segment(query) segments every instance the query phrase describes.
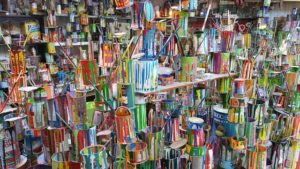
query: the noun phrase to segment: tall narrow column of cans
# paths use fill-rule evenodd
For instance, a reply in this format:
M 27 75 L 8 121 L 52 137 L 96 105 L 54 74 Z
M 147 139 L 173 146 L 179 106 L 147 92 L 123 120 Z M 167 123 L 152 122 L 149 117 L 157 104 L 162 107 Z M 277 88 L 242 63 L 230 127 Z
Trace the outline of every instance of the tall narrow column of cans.
M 205 139 L 203 127 L 204 120 L 200 118 L 195 117 L 191 117 L 188 119 L 187 130 L 188 139 L 187 144 L 187 151 L 189 154 L 191 158 L 192 164 L 192 168 L 195 169 L 201 167 L 199 168 L 204 168 L 205 163 L 204 162 L 205 149 L 204 142 L 205 144 Z

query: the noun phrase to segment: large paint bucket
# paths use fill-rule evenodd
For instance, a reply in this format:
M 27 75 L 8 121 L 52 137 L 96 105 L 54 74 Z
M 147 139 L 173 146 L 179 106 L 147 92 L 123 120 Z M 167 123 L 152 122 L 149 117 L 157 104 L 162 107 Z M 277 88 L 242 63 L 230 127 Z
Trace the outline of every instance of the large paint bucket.
M 141 140 L 145 141 L 147 143 L 147 147 L 149 155 L 149 160 L 152 161 L 160 160 L 163 156 L 164 138 L 163 128 L 162 127 L 154 126 L 150 126 L 144 130 L 140 136 L 141 136 Z
M 173 149 L 169 148 L 165 148 L 164 151 L 164 155 L 162 161 L 161 159 L 162 167 L 161 169 L 179 169 L 181 168 L 180 161 L 180 154 L 181 156 L 180 150 Z
M 26 153 L 27 155 L 28 153 L 28 159 L 31 163 L 32 164 L 36 163 L 36 162 L 38 155 L 42 153 L 42 148 L 43 146 L 41 138 L 42 129 L 37 129 L 35 130 L 25 130 L 24 148 Z
M 212 131 L 213 135 L 221 136 L 225 136 L 227 131 L 226 130 L 226 129 L 228 125 L 228 109 L 224 109 L 220 106 L 222 105 L 215 105 L 217 106 L 213 106 L 213 120 Z
M 64 145 L 67 145 L 68 138 L 67 137 L 65 128 L 53 128 L 49 127 L 46 129 L 42 130 L 41 136 L 43 145 L 44 155 L 46 162 L 51 163 L 51 156 L 55 153 L 61 152 L 68 151 L 69 148 L 66 146 Z
M 96 145 L 97 144 L 96 137 L 96 128 L 95 126 L 90 128 L 85 129 L 73 130 L 72 137 L 71 135 L 71 140 L 73 144 L 72 146 L 75 147 L 71 150 L 73 151 L 72 154 L 75 157 L 71 158 L 75 161 L 81 161 L 79 153 L 80 153 L 80 149 L 81 151 L 84 147 Z
M 107 161 L 107 155 L 105 149 L 105 147 L 100 145 L 94 145 L 96 146 L 91 146 L 83 148 L 80 152 L 81 155 L 83 159 L 83 168 L 86 169 L 105 169 L 109 168 L 109 165 Z
M 122 106 L 120 107 L 118 107 L 115 113 L 115 119 L 117 135 L 117 140 L 118 144 L 126 144 L 131 143 L 136 141 L 136 138 L 134 130 L 134 124 L 131 111 L 126 107 Z
M 86 98 L 85 93 L 73 92 L 71 92 L 67 94 L 68 104 L 69 113 L 70 121 L 71 125 L 76 128 L 82 128 L 84 125 L 87 119 L 86 106 Z
M 135 91 L 142 92 L 152 91 L 156 89 L 157 89 L 158 83 L 158 60 L 144 59 L 140 59 L 142 60 L 135 61 L 134 65 L 135 71 Z
M 146 162 L 148 159 L 148 155 L 147 144 L 144 142 L 137 142 L 135 143 L 131 143 L 126 146 L 126 158 L 128 162 L 128 163 L 133 164 L 140 164 Z
M 182 82 L 192 82 L 196 79 L 197 69 L 197 57 L 180 57 L 181 69 L 180 74 L 179 72 L 178 80 Z
M 2 139 L 0 141 L 1 147 L 3 147 L 2 151 L 3 155 L 2 159 L 5 159 L 2 161 L 2 165 L 4 165 L 4 168 L 16 168 L 18 164 L 19 164 L 21 159 L 20 158 L 21 154 L 19 146 L 19 142 L 18 142 L 16 133 L 14 125 L 5 129 L 4 130 L 4 135 Z
M 51 158 L 52 160 L 52 164 L 51 162 L 52 169 L 81 169 L 80 164 L 79 162 L 76 162 L 72 160 L 71 155 L 69 152 L 62 152 L 58 153 L 54 153 Z

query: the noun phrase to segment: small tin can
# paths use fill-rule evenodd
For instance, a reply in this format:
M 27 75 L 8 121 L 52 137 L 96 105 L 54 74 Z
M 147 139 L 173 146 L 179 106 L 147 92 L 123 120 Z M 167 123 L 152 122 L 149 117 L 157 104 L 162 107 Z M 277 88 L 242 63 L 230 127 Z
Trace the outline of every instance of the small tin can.
M 76 21 L 73 25 L 74 29 L 74 31 L 78 31 L 76 32 L 80 31 L 80 24 L 77 22 Z
M 73 13 L 71 13 L 69 17 L 70 17 L 70 22 L 73 22 L 71 23 L 75 22 L 75 14 Z
M 75 43 L 79 42 L 78 41 L 78 34 L 75 32 L 73 32 L 72 35 L 72 41 Z
M 85 36 L 86 38 L 85 33 L 86 32 L 80 32 L 79 36 L 79 40 L 82 42 L 85 41 Z
M 61 5 L 59 3 L 57 6 L 56 13 L 60 15 L 62 10 Z
M 72 24 L 71 23 L 67 23 L 66 26 L 66 30 L 68 33 L 72 32 Z
M 90 30 L 92 33 L 96 33 L 96 24 L 94 23 L 92 24 L 90 24 Z

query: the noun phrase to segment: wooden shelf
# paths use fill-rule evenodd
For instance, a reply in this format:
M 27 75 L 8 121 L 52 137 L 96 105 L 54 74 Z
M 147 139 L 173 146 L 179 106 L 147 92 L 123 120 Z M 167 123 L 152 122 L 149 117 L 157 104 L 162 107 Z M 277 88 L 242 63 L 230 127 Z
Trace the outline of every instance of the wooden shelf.
M 72 46 L 86 46 L 90 43 L 88 42 L 75 42 L 77 43 L 72 43 Z M 58 42 L 60 43 L 56 42 L 53 44 L 58 47 L 61 46 L 66 46 L 65 42 Z
M 71 15 L 69 14 L 55 14 L 56 17 L 68 17 Z M 88 18 L 96 19 L 100 17 L 96 15 L 88 15 Z M 79 17 L 79 15 L 74 15 L 75 17 Z
M 184 87 L 191 86 L 195 84 L 201 83 L 209 81 L 218 79 L 230 77 L 229 76 L 228 74 L 218 74 L 206 73 L 204 79 L 197 79 L 193 82 L 174 82 L 173 84 L 165 86 L 161 86 L 159 85 L 156 90 L 152 91 L 143 92 L 137 91 L 136 92 L 136 93 L 146 95 L 155 94 L 157 93 L 171 90 Z M 236 73 L 231 73 L 230 76 L 236 76 Z

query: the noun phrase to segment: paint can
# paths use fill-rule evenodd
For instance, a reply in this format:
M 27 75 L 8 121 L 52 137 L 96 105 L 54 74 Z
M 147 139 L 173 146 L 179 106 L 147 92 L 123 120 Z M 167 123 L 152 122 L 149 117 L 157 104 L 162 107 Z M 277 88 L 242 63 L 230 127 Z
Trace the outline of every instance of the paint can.
M 204 135 L 203 126 L 204 120 L 200 118 L 194 117 L 190 117 L 189 119 L 188 117 L 188 121 L 187 130 L 188 140 L 187 144 L 193 147 L 199 147 L 204 146 L 205 140 L 204 141 L 205 136 Z
M 297 80 L 298 73 L 292 72 L 287 72 L 286 75 L 285 79 L 286 77 L 287 88 L 289 91 L 293 91 L 295 88 L 297 84 L 296 80 Z
M 132 83 L 125 84 L 121 83 L 118 83 L 117 86 L 118 90 L 117 91 L 117 105 L 120 106 L 125 106 L 131 109 L 134 109 L 135 105 L 135 101 L 134 88 L 135 85 Z
M 148 127 L 146 131 L 147 131 L 146 135 L 147 145 L 149 156 L 149 160 L 154 161 L 159 160 L 163 157 L 164 139 L 164 135 L 162 127 L 152 126 L 150 127 Z
M 49 127 L 44 129 L 41 131 L 41 136 L 43 145 L 44 157 L 46 161 L 46 162 L 51 163 L 51 156 L 55 153 L 61 152 L 68 151 L 68 147 L 65 145 L 69 144 L 67 142 L 67 136 L 65 128 L 53 128 Z
M 174 142 L 178 141 L 180 138 L 179 121 L 179 117 L 178 116 L 174 116 L 166 115 L 165 118 L 165 129 L 164 127 L 165 135 L 165 144 L 172 144 Z
M 246 168 L 252 169 L 253 168 L 257 168 L 257 162 L 258 164 L 257 159 L 257 151 L 256 153 L 255 148 L 251 148 L 249 149 L 248 149 L 246 153 L 246 157 L 247 161 Z
M 136 104 L 134 116 L 135 116 L 135 123 L 136 131 L 140 131 L 146 128 L 147 126 L 147 116 L 146 107 L 146 103 L 142 104 Z
M 148 155 L 147 144 L 145 142 L 141 142 L 139 141 L 135 143 L 131 143 L 126 146 L 126 157 L 127 161 L 131 164 L 140 164 L 146 162 L 148 159 Z
M 217 79 L 217 90 L 218 92 L 224 94 L 222 93 L 227 94 L 229 91 L 230 83 L 230 79 L 228 78 L 223 78 L 221 79 Z
M 237 97 L 244 97 L 245 93 L 245 79 L 241 78 L 238 78 L 234 80 L 234 96 Z
M 12 74 L 17 74 L 17 75 L 21 73 L 21 70 L 23 75 L 26 71 L 26 67 L 24 51 L 20 49 L 14 50 L 16 49 L 11 49 L 9 52 L 10 60 L 9 58 L 10 62 L 10 69 Z
M 179 169 L 181 168 L 180 161 L 180 157 L 181 155 L 180 150 L 168 148 L 165 148 L 164 151 L 164 155 L 162 161 L 161 159 L 162 169 Z
M 145 27 L 146 27 L 143 31 L 143 35 L 142 46 L 143 44 L 142 48 L 145 54 L 145 58 L 148 59 L 154 59 L 156 57 L 157 53 L 156 47 L 157 45 L 157 39 L 158 35 L 156 33 L 156 28 L 154 27 L 154 23 L 153 25 L 149 22 L 145 22 L 148 23 Z
M 243 107 L 230 107 L 229 110 L 228 117 L 228 121 L 231 123 L 240 124 L 244 124 L 245 120 L 245 107 L 241 106 Z
M 264 121 L 265 114 L 267 110 L 267 107 L 264 100 L 259 100 L 261 99 L 256 100 L 254 99 L 250 99 L 248 103 L 248 117 L 255 119 L 255 123 L 257 127 L 259 127 L 263 125 Z
M 253 94 L 254 90 L 254 80 L 252 79 L 245 79 L 245 84 L 244 89 L 245 87 L 245 93 L 248 98 L 252 98 L 254 93 Z
M 267 164 L 267 149 L 266 147 L 262 145 L 258 145 L 256 149 L 257 155 L 257 167 L 261 169 L 265 169 Z
M 105 149 L 105 147 L 101 145 L 93 145 L 95 146 L 91 146 L 83 148 L 80 152 L 81 155 L 83 159 L 83 168 L 86 169 L 91 169 L 98 168 L 105 169 L 109 168 L 109 164 L 107 160 L 107 155 Z
M 116 8 L 118 10 L 119 10 L 130 7 L 132 4 L 133 3 L 129 0 L 115 0 Z
M 86 107 L 86 98 L 85 93 L 76 92 L 72 91 L 74 92 L 69 92 L 67 95 L 68 107 L 69 113 L 69 117 L 70 117 L 69 121 L 73 127 L 79 128 L 83 127 L 85 123 L 87 118 Z
M 175 102 L 175 100 L 169 99 L 165 99 L 167 100 L 162 100 L 161 105 L 161 111 L 166 112 L 170 112 L 174 111 L 176 107 Z
M 294 123 L 293 130 L 293 135 L 295 139 L 300 139 L 300 116 L 299 115 L 295 117 L 294 116 L 294 120 L 293 125 Z
M 228 109 L 223 109 L 221 105 L 216 105 L 212 107 L 213 113 L 213 117 L 212 134 L 214 135 L 221 136 L 225 136 L 226 134 L 226 129 L 228 126 Z
M 136 141 L 136 138 L 134 130 L 134 124 L 131 111 L 127 107 L 121 106 L 122 107 L 118 107 L 115 113 L 115 119 L 117 135 L 117 140 L 118 144 L 124 144 L 131 143 Z
M 144 25 L 144 18 L 143 20 L 144 11 L 140 8 L 143 8 L 143 4 L 136 2 L 134 2 L 131 12 L 131 19 L 132 17 L 131 23 L 131 27 L 133 30 L 142 29 L 143 29 Z
M 265 141 L 270 140 L 271 136 L 271 132 L 273 128 L 273 121 L 268 119 L 265 119 L 263 124 L 261 128 L 257 129 L 259 130 L 258 135 L 258 139 L 259 137 L 260 141 L 264 142 Z
M 95 110 L 98 111 L 105 113 L 106 112 L 110 111 L 110 110 L 109 106 L 105 103 L 103 99 L 98 93 L 97 91 L 95 94 Z M 100 85 L 102 84 L 98 85 L 97 86 L 98 90 L 102 93 L 102 95 L 111 105 L 113 104 L 111 100 L 108 95 L 109 95 L 109 93 L 108 84 Z M 96 100 L 99 99 L 99 101 Z M 96 115 L 95 117 L 97 117 Z
M 204 168 L 205 162 L 204 155 L 202 156 L 191 156 L 191 169 L 204 169 L 205 167 Z
M 24 135 L 25 135 L 24 142 L 24 149 L 26 154 L 28 154 L 28 160 L 33 164 L 37 163 L 37 159 L 38 155 L 42 153 L 43 146 L 41 138 L 41 130 L 37 129 L 38 130 L 25 130 Z
M 213 73 L 218 74 L 223 74 L 228 72 L 229 70 L 229 65 L 230 53 L 213 53 L 212 62 L 212 67 Z
M 2 161 L 2 165 L 4 165 L 4 168 L 16 168 L 20 162 L 21 160 L 21 154 L 15 128 L 14 126 L 10 126 L 10 127 L 4 129 L 4 132 L 0 139 L 0 146 L 3 147 L 2 150 L 2 159 L 5 159 Z
M 108 67 L 112 67 L 114 62 L 113 51 L 114 53 L 113 48 L 113 44 L 111 43 L 102 43 L 101 45 L 99 59 L 99 65 L 102 67 L 106 68 Z M 123 63 L 122 61 L 121 64 Z
M 96 126 L 93 126 L 95 127 L 81 129 L 77 129 L 73 130 L 72 134 L 71 135 L 71 140 L 73 145 L 71 146 L 73 147 L 72 152 L 73 158 L 71 158 L 75 161 L 79 161 L 83 160 L 80 157 L 80 150 L 88 146 L 92 146 L 97 144 L 96 137 Z
M 250 147 L 254 147 L 256 144 L 256 128 L 255 119 L 249 117 L 249 118 L 246 119 L 245 126 L 245 136 L 247 139 L 247 146 Z
M 52 169 L 81 169 L 80 164 L 79 162 L 76 162 L 72 160 L 71 153 L 67 152 L 60 152 L 58 153 L 54 153 L 51 158 L 52 164 L 51 162 Z
M 82 71 L 81 74 L 82 72 L 83 81 L 84 85 L 91 85 L 91 83 L 96 84 L 98 83 L 98 77 L 97 79 L 98 71 L 98 67 L 97 67 L 95 62 L 97 61 L 93 60 L 84 60 L 86 59 L 82 60 L 81 59 L 80 63 L 82 67 Z
M 44 128 L 47 124 L 48 120 L 48 115 L 46 109 L 46 105 L 44 101 L 33 101 L 31 105 L 29 111 L 29 113 L 27 115 L 28 120 L 29 128 L 34 129 L 40 129 Z
M 51 100 L 47 100 L 46 106 L 47 104 L 48 120 L 49 126 L 54 127 L 62 127 L 62 124 L 59 118 L 56 114 L 55 104 L 55 100 L 53 99 L 49 99 Z
M 285 163 L 285 167 L 288 168 L 293 168 L 297 169 L 297 167 L 300 167 L 300 160 L 299 162 L 300 154 L 300 141 L 295 139 L 294 139 L 290 141 L 287 158 Z
M 118 77 L 118 82 L 125 84 L 127 84 L 135 82 L 134 79 L 135 64 L 133 60 L 131 59 L 123 59 L 120 63 Z
M 180 57 L 181 70 L 179 74 L 178 79 L 181 82 L 192 82 L 196 79 L 197 69 L 197 57 Z
M 134 62 L 135 78 L 135 91 L 142 92 L 152 91 L 156 89 L 157 89 L 158 83 L 158 60 L 144 59 L 143 60 L 139 60 Z
M 67 96 L 64 94 L 60 94 L 62 95 L 57 95 L 55 98 L 54 102 L 55 108 L 55 110 L 65 122 L 68 122 L 69 121 L 68 114 L 68 109 L 67 111 L 68 107 Z M 64 126 L 63 124 L 62 126 Z

